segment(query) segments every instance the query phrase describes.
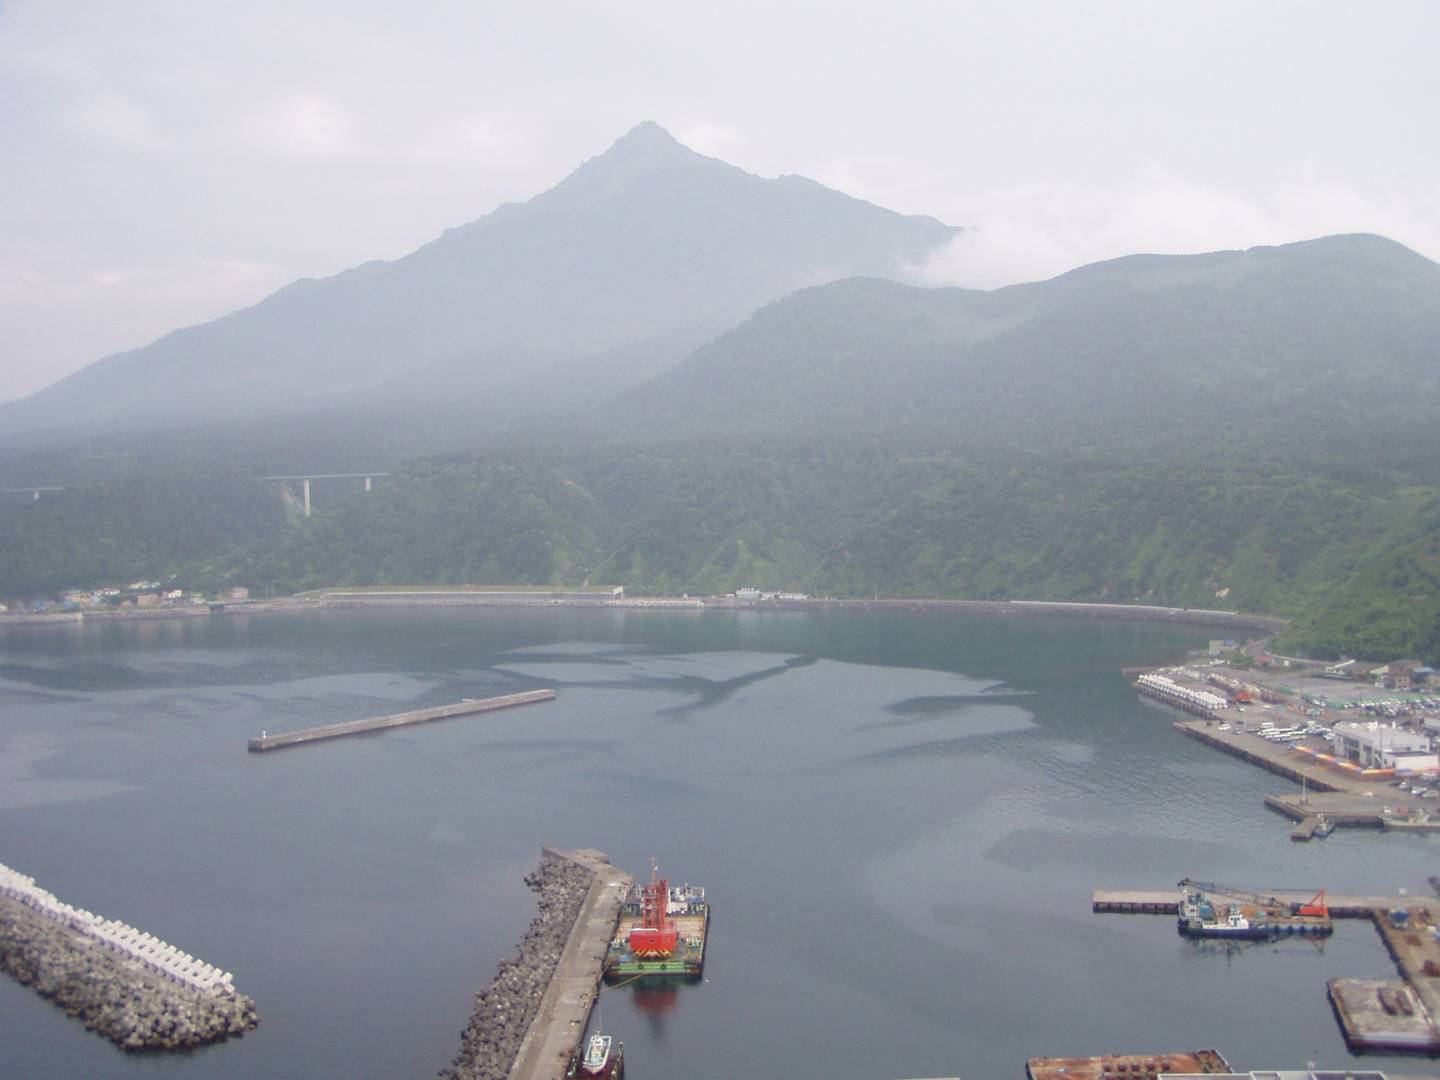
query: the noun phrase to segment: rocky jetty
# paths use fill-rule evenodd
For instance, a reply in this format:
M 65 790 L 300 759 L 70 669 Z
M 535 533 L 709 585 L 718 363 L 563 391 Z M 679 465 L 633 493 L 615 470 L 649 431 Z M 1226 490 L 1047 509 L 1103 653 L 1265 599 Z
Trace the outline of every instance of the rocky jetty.
M 66 1013 L 126 1050 L 172 1050 L 193 1047 L 243 1034 L 258 1023 L 253 1001 L 226 986 L 205 990 L 168 978 L 71 927 L 0 892 L 0 968 L 65 1009 Z
M 526 884 L 538 894 L 538 913 L 513 954 L 502 962 L 492 983 L 477 993 L 471 1020 L 461 1035 L 461 1051 L 452 1064 L 438 1074 L 446 1080 L 506 1080 L 521 1043 L 538 1009 L 592 884 L 594 873 L 590 868 L 548 850 L 543 853 L 538 870 L 526 877 Z

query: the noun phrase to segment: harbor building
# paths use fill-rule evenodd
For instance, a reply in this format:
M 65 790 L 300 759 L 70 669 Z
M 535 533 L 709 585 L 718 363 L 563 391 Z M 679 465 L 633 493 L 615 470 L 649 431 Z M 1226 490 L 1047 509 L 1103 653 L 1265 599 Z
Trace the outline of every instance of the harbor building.
M 1432 752 L 1422 753 L 1398 752 L 1389 752 L 1384 755 L 1386 767 L 1394 769 L 1397 774 L 1424 772 L 1434 772 L 1440 769 L 1440 754 Z
M 1396 756 L 1413 755 L 1429 755 L 1434 762 L 1434 756 L 1431 752 L 1431 738 L 1425 734 L 1372 722 L 1367 724 L 1347 723 L 1337 724 L 1334 729 L 1336 754 L 1339 758 L 1357 763 L 1366 768 L 1394 768 Z

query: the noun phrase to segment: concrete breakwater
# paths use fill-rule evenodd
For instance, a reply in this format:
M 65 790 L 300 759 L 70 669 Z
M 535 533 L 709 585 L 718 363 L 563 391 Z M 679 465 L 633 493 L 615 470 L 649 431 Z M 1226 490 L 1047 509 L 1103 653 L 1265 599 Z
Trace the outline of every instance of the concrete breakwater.
M 21 983 L 31 987 L 122 1048 L 135 1050 L 184 1049 L 244 1034 L 258 1023 L 253 1001 L 234 990 L 232 976 L 130 926 L 63 903 L 26 876 L 0 864 L 0 965 Z
M 538 913 L 513 954 L 501 963 L 492 984 L 477 993 L 471 1020 L 461 1035 L 461 1050 L 451 1065 L 438 1074 L 448 1080 L 559 1080 L 582 1036 L 599 987 L 604 955 L 619 918 L 620 903 L 633 881 L 610 865 L 604 853 L 588 849 L 566 852 L 545 848 L 537 871 L 526 876 L 526 882 L 538 895 Z
M 249 752 L 260 752 L 351 735 L 422 723 L 444 718 L 454 717 L 550 700 L 557 696 L 554 690 L 542 689 L 483 699 L 463 701 L 455 704 L 411 711 L 379 717 L 338 723 L 273 735 L 266 734 L 248 741 Z
M 492 983 L 477 993 L 472 1017 L 461 1035 L 461 1049 L 451 1065 L 438 1074 L 447 1080 L 505 1080 L 544 995 L 594 879 L 594 872 L 588 867 L 547 849 L 543 851 L 538 871 L 526 876 L 526 884 L 537 893 L 538 912 L 513 954 L 501 962 Z

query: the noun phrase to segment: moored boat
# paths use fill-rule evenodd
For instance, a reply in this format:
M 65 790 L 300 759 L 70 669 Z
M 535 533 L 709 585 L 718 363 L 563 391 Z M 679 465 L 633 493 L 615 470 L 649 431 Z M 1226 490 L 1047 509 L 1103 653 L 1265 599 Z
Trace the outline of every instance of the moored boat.
M 1177 928 L 1182 935 L 1199 938 L 1231 938 L 1260 940 L 1295 934 L 1321 936 L 1330 934 L 1333 929 L 1322 890 L 1306 902 L 1287 902 L 1276 898 L 1187 879 L 1181 883 L 1182 893 L 1178 909 Z M 1225 898 L 1218 902 L 1211 898 L 1211 892 Z
M 612 982 L 625 977 L 649 975 L 697 978 L 702 974 L 709 912 L 704 888 L 687 884 L 673 888 L 653 865 L 651 881 L 634 889 L 622 904 L 620 922 L 604 962 L 604 977 Z
M 566 1074 L 567 1080 L 587 1080 L 591 1078 L 610 1078 L 618 1080 L 624 1076 L 623 1044 L 608 1034 L 595 1033 L 586 1041 L 583 1053 L 578 1052 L 573 1056 Z

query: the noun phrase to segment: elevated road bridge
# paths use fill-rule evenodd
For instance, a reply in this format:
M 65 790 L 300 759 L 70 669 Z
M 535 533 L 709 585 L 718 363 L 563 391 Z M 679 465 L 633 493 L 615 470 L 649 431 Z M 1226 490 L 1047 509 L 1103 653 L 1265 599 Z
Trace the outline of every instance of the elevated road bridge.
M 259 480 L 267 482 L 291 482 L 298 481 L 302 483 L 303 499 L 303 513 L 306 518 L 312 515 L 311 482 L 315 480 L 363 479 L 365 492 L 371 492 L 373 484 L 373 479 L 390 476 L 390 472 L 380 471 L 368 471 L 370 472 L 282 475 L 259 477 Z

